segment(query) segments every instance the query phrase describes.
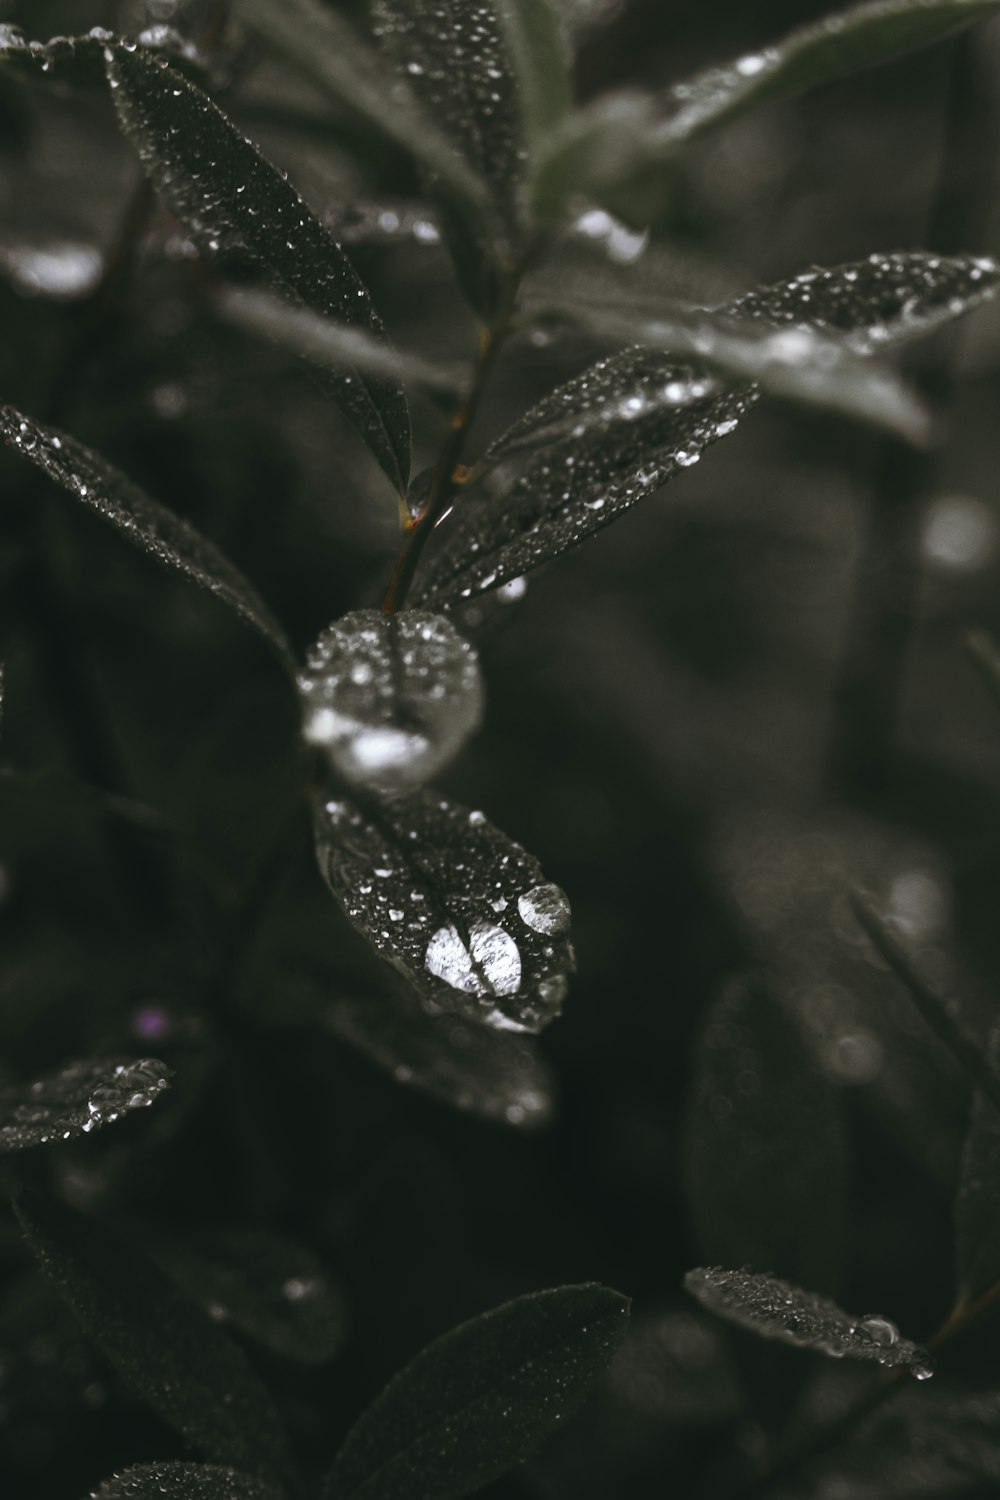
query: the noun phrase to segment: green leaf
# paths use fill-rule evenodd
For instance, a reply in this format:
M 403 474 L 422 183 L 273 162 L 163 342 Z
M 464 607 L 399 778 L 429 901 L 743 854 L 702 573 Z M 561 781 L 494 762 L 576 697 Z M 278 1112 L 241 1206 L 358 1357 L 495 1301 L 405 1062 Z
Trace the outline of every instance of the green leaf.
M 519 1298 L 457 1327 L 428 1346 L 396 1376 L 350 1431 L 324 1487 L 324 1500 L 457 1500 L 503 1474 L 532 1451 L 580 1404 L 606 1368 L 627 1326 L 628 1302 L 620 1294 L 595 1284 L 554 1289 Z
M 144 169 L 174 214 L 186 224 L 202 249 L 210 253 L 243 251 L 254 259 L 272 283 L 311 311 L 358 328 L 377 339 L 384 333 L 368 292 L 341 248 L 286 180 L 202 91 L 142 49 L 108 48 L 107 69 L 121 126 L 138 150 Z M 410 461 L 409 418 L 404 393 L 396 380 L 354 371 L 330 375 L 331 391 L 395 487 L 405 493 Z
M 209 1457 L 264 1477 L 282 1478 L 288 1472 L 282 1427 L 268 1396 L 240 1350 L 206 1313 L 183 1297 L 133 1240 L 92 1218 L 53 1200 L 26 1193 L 17 1199 L 14 1209 L 34 1256 L 84 1328 L 120 1373 L 164 1420 Z
M 335 770 L 353 785 L 391 792 L 411 789 L 431 779 L 454 758 L 481 720 L 483 692 L 477 654 L 444 616 L 415 611 L 389 615 L 373 610 L 354 611 L 330 625 L 313 645 L 298 683 L 305 717 L 305 740 L 325 750 Z
M 210 1465 L 174 1461 L 135 1465 L 103 1482 L 89 1500 L 282 1500 L 283 1493 L 279 1488 L 234 1469 Z
M 570 53 L 563 23 L 548 0 L 495 0 L 497 17 L 518 89 L 523 137 L 529 160 L 529 170 L 553 131 L 558 130 L 571 108 Z
M 875 1361 L 890 1368 L 907 1368 L 920 1380 L 933 1374 L 933 1363 L 926 1349 L 899 1336 L 898 1329 L 887 1319 L 877 1315 L 855 1318 L 841 1310 L 833 1301 L 769 1275 L 711 1267 L 692 1270 L 685 1277 L 684 1286 L 701 1304 L 713 1312 L 765 1338 L 788 1343 L 835 1357 Z
M 65 434 L 36 422 L 11 406 L 0 407 L 0 439 L 117 529 L 125 537 L 164 566 L 183 574 L 226 603 L 240 618 L 262 636 L 291 675 L 295 670 L 294 652 L 284 632 L 251 585 L 227 558 L 187 522 L 156 502 L 103 459 Z
M 570 905 L 562 890 L 547 881 L 536 859 L 487 822 L 483 814 L 426 791 L 380 803 L 371 798 L 354 804 L 333 797 L 316 799 L 314 817 L 316 848 L 321 871 L 345 914 L 385 961 L 400 971 L 429 1005 L 466 1016 L 469 1020 L 503 1031 L 539 1031 L 559 1013 L 575 958 L 569 941 Z
M 95 27 L 83 35 L 53 37 L 45 43 L 27 40 L 18 26 L 0 25 L 0 67 L 32 81 L 76 87 L 106 87 L 105 50 L 109 45 L 120 46 L 123 39 L 102 27 Z M 204 72 L 204 61 L 194 46 L 187 42 L 171 27 L 161 26 L 146 34 L 142 43 L 152 52 L 167 56 L 188 75 L 199 76 Z
M 847 1158 L 839 1091 L 817 1070 L 794 1022 L 758 982 L 729 984 L 710 1009 L 696 1052 L 692 1093 L 685 1125 L 684 1177 L 699 1249 L 710 1261 L 769 1270 L 813 1286 L 834 1287 L 840 1269 L 847 1216 Z
M 956 1202 L 956 1241 L 957 1305 L 966 1305 L 1000 1280 L 1000 1115 L 995 1105 L 978 1089 L 973 1097 L 969 1124 L 964 1146 Z M 1000 1027 L 994 1027 L 987 1047 L 987 1063 L 1000 1078 Z
M 173 1071 L 157 1059 L 108 1057 L 75 1062 L 33 1082 L 0 1090 L 0 1154 L 85 1134 L 115 1121 L 132 1110 L 149 1106 L 168 1086 Z

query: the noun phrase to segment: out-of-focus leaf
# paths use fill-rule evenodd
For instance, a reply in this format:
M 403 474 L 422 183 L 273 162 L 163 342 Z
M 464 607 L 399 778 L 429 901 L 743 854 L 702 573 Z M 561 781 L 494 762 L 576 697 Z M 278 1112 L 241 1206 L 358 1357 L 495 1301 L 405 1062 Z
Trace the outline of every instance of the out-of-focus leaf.
M 206 1455 L 258 1475 L 281 1478 L 288 1472 L 281 1424 L 264 1389 L 239 1349 L 203 1310 L 187 1301 L 135 1243 L 107 1226 L 62 1204 L 31 1193 L 17 1199 L 14 1209 L 30 1247 L 40 1265 L 100 1349 L 159 1415 Z
M 201 247 L 209 253 L 242 251 L 251 256 L 275 284 L 314 313 L 358 327 L 376 339 L 384 334 L 367 289 L 335 240 L 291 186 L 202 91 L 141 49 L 109 48 L 106 63 L 120 124 L 139 152 L 145 170 L 173 212 L 187 225 Z M 330 374 L 330 390 L 398 491 L 404 492 L 409 473 L 410 429 L 405 397 L 397 381 L 356 371 Z
M 496 11 L 517 86 L 524 139 L 530 166 L 554 130 L 558 129 L 571 107 L 570 54 L 563 23 L 548 0 L 495 0 Z
M 686 1126 L 685 1177 L 700 1250 L 710 1261 L 772 1271 L 809 1285 L 833 1288 L 839 1271 L 847 1212 L 847 1162 L 839 1091 L 817 1070 L 792 1020 L 759 984 L 730 984 L 709 1011 L 698 1049 Z
M 970 1302 L 1000 1279 L 1000 1114 L 992 1103 L 978 1090 L 973 1097 L 969 1125 L 963 1152 L 956 1204 L 956 1267 L 959 1305 Z M 987 1050 L 987 1062 L 1000 1077 L 1000 1027 L 994 1027 Z
M 282 1500 L 283 1491 L 273 1485 L 231 1468 L 174 1461 L 136 1465 L 103 1482 L 89 1500 Z
M 483 692 L 477 654 L 445 617 L 414 610 L 388 615 L 372 610 L 355 611 L 330 625 L 314 644 L 298 681 L 303 701 L 305 739 L 325 749 L 335 769 L 352 784 L 388 792 L 406 790 L 426 782 L 452 760 L 481 721 Z
M 215 1321 L 230 1325 L 279 1356 L 305 1364 L 322 1364 L 334 1357 L 342 1345 L 346 1329 L 346 1311 L 341 1293 L 314 1254 L 278 1235 L 261 1229 L 232 1229 L 204 1236 L 196 1243 L 164 1249 L 160 1262 L 188 1296 L 201 1305 Z
M 324 1023 L 330 1031 L 392 1075 L 395 1080 L 466 1112 L 500 1124 L 528 1129 L 547 1123 L 552 1113 L 553 1082 L 538 1049 L 528 1037 L 500 1034 L 453 1014 L 439 1015 L 424 1009 L 416 995 L 399 991 L 346 997 L 337 994 L 323 1013 Z
M 459 1326 L 429 1345 L 396 1376 L 354 1426 L 339 1453 L 322 1493 L 326 1500 L 458 1500 L 499 1476 L 529 1454 L 576 1409 L 606 1368 L 627 1326 L 629 1301 L 616 1292 L 594 1284 L 558 1288 L 517 1299 Z
M 417 355 L 400 353 L 383 340 L 362 329 L 321 317 L 305 308 L 286 303 L 264 293 L 234 290 L 223 294 L 216 302 L 224 316 L 253 334 L 265 337 L 323 369 L 352 368 L 365 373 L 451 394 L 458 390 L 466 376 L 465 371 L 433 364 Z
M 320 870 L 347 916 L 385 961 L 397 968 L 429 1004 L 502 1031 L 541 1031 L 560 1011 L 574 959 L 569 937 L 570 907 L 562 890 L 547 881 L 536 859 L 486 821 L 483 814 L 426 791 L 382 803 L 369 799 L 357 805 L 331 798 L 316 798 L 315 837 Z
M 707 1309 L 764 1337 L 831 1355 L 875 1361 L 884 1366 L 908 1368 L 919 1380 L 933 1374 L 933 1363 L 925 1348 L 900 1337 L 898 1329 L 888 1319 L 875 1315 L 853 1318 L 828 1299 L 777 1278 L 750 1272 L 711 1267 L 692 1270 L 685 1277 L 685 1288 Z
M 18 27 L 0 24 L 0 67 L 35 81 L 80 87 L 107 87 L 104 59 L 105 50 L 109 45 L 120 46 L 123 40 L 105 28 L 97 26 L 84 35 L 52 37 L 48 42 L 28 41 Z M 196 47 L 185 39 L 171 26 L 159 26 L 142 35 L 143 47 L 167 56 L 188 75 L 200 76 L 204 69 L 204 62 Z
M 223 601 L 266 640 L 288 672 L 295 673 L 294 654 L 284 632 L 251 585 L 218 549 L 184 520 L 160 505 L 105 461 L 67 435 L 37 423 L 11 406 L 0 407 L 0 438 L 164 566 L 180 572 Z
M 415 586 L 415 603 L 432 608 L 450 605 L 514 579 L 583 541 L 694 463 L 711 444 L 732 431 L 757 397 L 753 388 L 726 388 L 693 368 L 675 363 L 653 350 L 631 349 L 599 362 L 549 395 L 509 430 L 487 456 L 487 463 L 543 439 L 552 445 L 532 457 L 510 488 L 491 495 L 465 493 L 442 533 L 442 545 L 431 555 Z
M 108 1057 L 75 1062 L 36 1081 L 0 1091 L 0 1154 L 85 1134 L 114 1121 L 133 1110 L 151 1105 L 157 1096 L 169 1086 L 172 1070 L 157 1059 Z
M 981 630 L 976 630 L 969 633 L 965 643 L 987 689 L 1000 705 L 1000 646 L 988 632 Z
M 405 81 L 396 79 L 376 51 L 361 40 L 348 22 L 320 0 L 237 0 L 237 12 L 255 31 L 324 90 L 356 113 L 380 134 L 406 149 L 433 177 L 446 187 L 450 196 L 475 211 L 481 210 L 487 201 L 482 181 L 463 159 L 433 118 L 422 111 Z

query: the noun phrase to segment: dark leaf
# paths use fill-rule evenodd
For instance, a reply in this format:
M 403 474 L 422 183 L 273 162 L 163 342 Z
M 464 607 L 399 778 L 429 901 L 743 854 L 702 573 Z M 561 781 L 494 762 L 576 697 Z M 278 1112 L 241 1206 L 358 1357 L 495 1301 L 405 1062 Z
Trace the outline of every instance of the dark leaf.
M 839 1271 L 847 1213 L 847 1161 L 839 1092 L 815 1066 L 793 1021 L 759 984 L 732 983 L 710 1009 L 695 1060 L 693 1091 L 686 1122 L 685 1178 L 700 1251 L 711 1261 L 772 1271 L 810 1285 L 833 1288 Z
M 75 1062 L 34 1082 L 0 1091 L 0 1152 L 8 1152 L 89 1133 L 133 1110 L 151 1105 L 156 1097 L 168 1087 L 173 1070 L 157 1060 L 110 1057 Z
M 341 1294 L 319 1261 L 308 1251 L 279 1235 L 260 1229 L 233 1229 L 204 1236 L 197 1244 L 165 1248 L 160 1261 L 188 1296 L 199 1303 L 215 1321 L 228 1324 L 277 1355 L 305 1364 L 321 1364 L 331 1359 L 341 1347 L 346 1332 L 346 1311 Z
M 487 457 L 488 461 L 543 439 L 552 445 L 532 458 L 509 489 L 493 495 L 465 493 L 443 532 L 443 542 L 417 580 L 416 603 L 431 607 L 449 606 L 517 577 L 583 541 L 700 459 L 703 450 L 730 432 L 757 398 L 753 388 L 727 388 L 697 370 L 672 362 L 654 351 L 632 348 L 598 363 L 552 393 L 509 430 Z
M 313 646 L 298 684 L 303 701 L 305 739 L 325 749 L 334 768 L 351 784 L 388 792 L 407 790 L 428 781 L 453 759 L 480 722 L 483 696 L 477 654 L 445 617 L 417 611 L 388 615 L 372 609 L 352 612 L 326 629 Z
M 905 1367 L 919 1379 L 927 1379 L 933 1372 L 933 1363 L 925 1349 L 899 1336 L 898 1328 L 885 1318 L 874 1314 L 854 1319 L 830 1300 L 774 1277 L 750 1272 L 710 1267 L 690 1271 L 685 1278 L 685 1287 L 705 1308 L 760 1335 L 836 1357 L 871 1360 L 888 1367 Z
M 553 132 L 559 128 L 571 108 L 570 53 L 563 23 L 548 0 L 494 0 L 498 22 L 517 87 L 529 171 Z
M 61 1203 L 26 1193 L 15 1203 L 15 1211 L 35 1258 L 103 1353 L 160 1416 L 209 1457 L 270 1477 L 287 1473 L 284 1437 L 269 1397 L 240 1350 L 206 1313 L 182 1297 L 170 1281 L 131 1239 Z
M 273 284 L 316 314 L 357 327 L 378 339 L 384 332 L 367 290 L 335 240 L 287 181 L 201 90 L 141 49 L 114 48 L 107 52 L 108 73 L 121 126 L 136 147 L 147 173 L 173 213 L 186 224 L 204 252 L 244 252 L 253 257 Z M 405 492 L 410 460 L 409 418 L 403 391 L 394 379 L 355 372 L 330 375 L 331 391 L 397 489 Z
M 966 639 L 966 645 L 987 689 L 996 702 L 1000 705 L 1000 647 L 992 636 L 984 630 L 971 631 Z
M 458 1500 L 502 1474 L 537 1447 L 577 1407 L 603 1373 L 627 1325 L 628 1301 L 618 1293 L 595 1284 L 560 1288 L 519 1298 L 454 1329 L 428 1346 L 396 1376 L 350 1431 L 325 1485 L 323 1500 Z
M 93 510 L 136 545 L 165 566 L 183 574 L 225 602 L 237 615 L 261 634 L 289 672 L 295 673 L 294 655 L 285 633 L 245 577 L 206 539 L 186 521 L 164 508 L 98 456 L 65 434 L 35 422 L 11 406 L 0 408 L 0 437 L 51 478 Z
M 973 1095 L 969 1125 L 963 1152 L 956 1202 L 956 1267 L 959 1305 L 970 1303 L 1000 1279 L 1000 1114 L 995 1106 L 980 1090 Z M 1000 1028 L 993 1028 L 987 1051 L 987 1062 L 1000 1077 Z
M 79 87 L 106 87 L 105 50 L 110 45 L 119 46 L 123 40 L 105 28 L 97 26 L 84 35 L 54 37 L 47 42 L 27 41 L 20 29 L 14 26 L 0 25 L 0 67 L 36 81 Z M 203 72 L 203 61 L 196 47 L 182 38 L 176 30 L 167 26 L 158 26 L 143 34 L 142 43 L 151 51 L 165 54 L 186 73 L 197 76 Z
M 173 1461 L 136 1465 L 103 1482 L 91 1496 L 91 1500 L 282 1500 L 283 1491 L 270 1484 L 230 1468 Z
M 574 959 L 569 939 L 570 907 L 562 890 L 547 881 L 536 859 L 486 821 L 484 815 L 427 791 L 388 802 L 369 800 L 355 806 L 344 801 L 318 798 L 315 805 L 315 838 L 320 869 L 346 915 L 386 962 L 398 969 L 429 1004 L 499 1030 L 540 1032 L 560 1011 Z

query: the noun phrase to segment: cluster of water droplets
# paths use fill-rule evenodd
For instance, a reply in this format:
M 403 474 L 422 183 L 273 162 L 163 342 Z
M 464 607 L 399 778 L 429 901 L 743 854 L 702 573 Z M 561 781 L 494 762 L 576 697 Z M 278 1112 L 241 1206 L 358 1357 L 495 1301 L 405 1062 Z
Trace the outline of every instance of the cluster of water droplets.
M 0 1097 L 0 1151 L 13 1151 L 89 1133 L 136 1109 L 147 1107 L 167 1088 L 173 1071 L 155 1058 L 129 1059 L 105 1058 L 76 1062 L 39 1080 L 4 1090 Z
M 445 617 L 415 610 L 388 615 L 372 610 L 355 611 L 332 624 L 315 643 L 297 683 L 303 700 L 305 739 L 326 749 L 334 766 L 350 782 L 390 792 L 409 788 L 427 781 L 452 758 L 479 723 L 482 710 L 482 685 L 476 653 Z
M 933 1373 L 933 1360 L 924 1348 L 900 1336 L 897 1326 L 878 1314 L 853 1319 L 828 1298 L 804 1290 L 779 1278 L 749 1271 L 707 1267 L 689 1272 L 685 1279 L 686 1289 L 710 1310 L 765 1337 L 821 1352 L 835 1358 L 869 1359 L 887 1367 L 905 1367 L 918 1380 L 928 1379 Z
M 136 1465 L 104 1481 L 97 1490 L 91 1492 L 91 1500 L 280 1500 L 281 1492 L 266 1481 L 228 1467 L 179 1461 Z
M 399 201 L 370 202 L 363 199 L 333 205 L 324 216 L 324 221 L 341 244 L 378 245 L 404 243 L 420 246 L 437 246 L 441 238 L 440 229 L 423 204 Z

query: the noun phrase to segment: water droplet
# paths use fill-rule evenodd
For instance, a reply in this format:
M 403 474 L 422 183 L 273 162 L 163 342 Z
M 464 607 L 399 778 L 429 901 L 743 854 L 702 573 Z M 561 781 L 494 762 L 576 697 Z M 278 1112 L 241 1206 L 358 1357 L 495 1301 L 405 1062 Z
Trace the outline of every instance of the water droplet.
M 554 884 L 544 884 L 536 887 L 518 897 L 518 910 L 522 920 L 534 931 L 548 935 L 562 935 L 569 930 L 571 918 L 570 904 L 564 892 Z

